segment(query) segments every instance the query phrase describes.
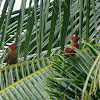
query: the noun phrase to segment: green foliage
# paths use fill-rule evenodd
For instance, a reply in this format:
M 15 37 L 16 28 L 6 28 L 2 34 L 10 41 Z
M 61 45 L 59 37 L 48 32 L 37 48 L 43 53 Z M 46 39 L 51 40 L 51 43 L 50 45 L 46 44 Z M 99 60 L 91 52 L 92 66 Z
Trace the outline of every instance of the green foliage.
M 61 39 L 60 41 L 61 43 L 61 50 L 64 51 L 65 39 L 68 34 L 67 31 L 69 23 L 70 9 L 70 0 L 65 0 L 64 5 L 63 3 L 64 9 L 63 22 L 63 24 L 61 30 L 61 35 L 60 33 L 61 37 L 60 35 Z M 63 40 L 63 41 L 62 42 L 62 40 Z
M 50 65 L 48 66 L 47 66 L 43 68 L 38 71 L 37 71 L 22 79 L 9 86 L 1 91 L 0 92 L 0 99 L 7 99 L 14 100 L 18 99 L 21 100 L 19 99 L 26 100 L 24 99 L 33 100 L 43 100 L 43 99 L 47 100 L 51 97 L 50 96 L 45 90 L 45 89 L 50 90 L 52 90 L 46 86 L 47 80 L 46 82 L 46 78 L 51 76 L 54 75 L 55 72 Z
M 58 0 L 54 0 L 53 5 L 53 9 L 52 14 L 53 12 L 51 19 L 51 26 L 49 39 L 48 50 L 47 56 L 50 56 L 52 46 L 54 35 L 55 28 L 58 15 L 58 10 L 59 12 L 58 5 Z
M 30 7 L 26 9 L 25 8 L 25 3 L 23 0 L 22 8 L 20 8 L 20 10 L 12 12 L 11 10 L 11 12 L 6 12 L 7 8 L 7 4 L 8 6 L 10 2 L 7 2 L 6 0 L 5 5 L 3 11 L 1 14 L 0 21 L 1 23 L 0 28 L 1 26 L 0 31 L 2 34 L 1 38 L 0 36 L 0 41 L 1 43 L 0 48 L 2 51 L 2 55 L 0 61 L 3 64 L 5 62 L 7 51 L 4 46 L 8 46 L 8 43 L 12 43 L 12 41 L 15 41 L 20 44 L 18 51 L 19 58 L 24 57 L 24 60 L 27 60 L 27 56 L 36 53 L 38 53 L 38 57 L 40 57 L 42 51 L 47 50 L 47 48 L 50 48 L 49 52 L 54 47 L 55 47 L 59 46 L 64 47 L 64 43 L 63 41 L 65 40 L 65 44 L 67 44 L 69 42 L 72 35 L 73 34 L 79 34 L 84 39 L 86 39 L 86 2 L 82 3 L 84 4 L 83 10 L 81 10 L 80 11 L 81 2 L 77 0 L 75 1 L 71 0 L 69 5 L 69 2 L 67 6 L 64 0 L 59 1 L 57 0 L 58 4 L 57 7 L 55 4 L 53 7 L 54 2 L 52 0 L 52 2 L 44 0 L 42 3 L 41 1 L 39 6 L 38 2 L 39 4 L 39 0 L 35 0 L 34 4 L 36 5 L 32 6 L 31 5 L 32 4 L 31 0 L 30 0 Z M 99 4 L 98 0 L 95 1 L 96 5 L 95 6 L 94 2 L 90 2 L 90 9 L 89 28 L 89 35 L 88 39 L 91 44 L 97 43 L 98 40 L 90 40 L 93 38 L 98 38 L 99 32 L 99 30 L 97 30 L 97 26 L 99 25 L 99 16 L 100 18 L 99 9 Z M 57 19 L 53 21 L 51 21 L 54 15 L 52 11 L 54 11 L 57 16 L 56 15 Z M 64 14 L 64 9 L 66 10 L 68 6 L 68 14 L 70 10 L 70 15 L 65 13 Z M 79 13 L 81 12 L 83 11 L 83 17 L 79 17 Z M 6 14 L 9 18 L 9 22 L 5 21 L 6 16 Z M 67 28 L 67 36 L 62 35 L 64 34 L 65 34 L 64 30 L 66 31 Z M 79 32 L 79 26 L 81 26 L 81 32 L 80 34 Z M 83 19 L 83 23 L 80 19 L 80 23 L 79 24 L 79 18 L 82 19 Z M 69 24 L 68 29 L 66 25 L 68 24 L 67 21 L 69 21 Z M 84 47 L 82 44 L 81 48 L 85 48 L 85 44 Z M 14 4 L 14 0 L 11 0 L 11 4 L 13 2 Z M 50 31 L 52 30 L 51 29 L 55 27 L 55 30 Z M 4 28 L 8 28 L 6 30 L 7 31 L 4 31 Z M 51 39 L 49 38 L 50 36 L 51 33 L 52 35 Z M 69 17 L 69 19 L 67 18 L 66 17 L 67 14 Z M 54 23 L 54 21 L 55 21 L 55 23 L 54 27 L 52 23 Z M 5 27 L 5 23 L 7 23 L 7 26 Z M 9 17 L 8 14 L 8 13 L 11 15 Z M 31 24 L 30 22 L 29 20 L 31 20 Z M 48 45 L 49 43 L 50 45 L 50 46 Z M 50 54 L 51 53 L 47 54 L 50 55 Z M 69 8 L 70 5 L 70 9 Z M 56 10 L 57 8 L 57 12 Z M 22 9 L 22 13 L 21 11 Z M 83 25 L 83 29 L 82 27 Z M 51 41 L 52 39 L 52 43 Z
M 99 0 L 30 0 L 28 8 L 25 8 L 26 2 L 28 0 L 23 0 L 20 9 L 21 10 L 13 11 L 14 3 L 15 5 L 15 0 L 6 0 L 6 1 L 3 7 L 3 10 L 0 17 L 0 75 L 0 99 L 11 99 L 9 100 L 26 99 L 31 100 L 33 99 L 38 100 L 42 99 L 46 100 L 51 99 L 57 100 L 86 99 L 90 100 L 95 99 L 95 97 L 100 99 L 99 95 L 100 81 L 100 67 L 99 69 L 100 63 L 100 30 L 98 26 L 100 26 L 100 4 Z M 71 37 L 74 34 L 81 36 L 79 43 L 80 43 L 80 50 L 74 49 L 76 52 L 75 57 L 70 57 L 65 59 L 63 55 L 59 55 L 61 50 L 63 52 L 69 42 Z M 4 47 L 14 42 L 20 44 L 18 50 L 18 64 L 13 65 L 9 66 L 5 66 L 6 64 L 6 57 L 9 50 Z M 1 4 L 3 0 L 1 0 L 0 3 Z M 51 56 L 48 59 L 47 56 Z M 34 1 L 34 6 L 32 5 Z
M 100 79 L 99 74 L 100 74 L 99 70 L 100 56 L 100 51 L 96 49 L 92 46 L 87 43 L 85 43 L 93 49 L 90 49 L 88 48 L 83 51 L 77 50 L 79 49 L 74 48 L 77 54 L 76 57 L 64 58 L 63 56 L 57 55 L 58 60 L 53 61 L 52 63 L 54 66 L 55 71 L 59 74 L 48 79 L 49 81 L 50 82 L 46 85 L 53 88 L 56 88 L 58 90 L 55 94 L 53 91 L 50 91 L 51 96 L 53 93 L 53 97 L 56 97 L 60 99 L 67 100 L 72 98 L 73 99 L 81 99 L 82 96 L 82 99 L 86 99 L 91 100 L 95 98 L 100 98 L 98 93 L 99 91 L 100 83 Z
M 1 90 L 10 85 L 29 75 L 32 73 L 37 72 L 35 71 L 39 70 L 44 67 L 50 64 L 50 61 L 52 61 L 56 58 L 54 57 L 50 57 L 52 58 L 47 58 L 36 60 L 27 61 L 23 63 L 19 63 L 15 65 L 7 66 L 6 66 L 2 68 L 0 68 L 0 90 Z

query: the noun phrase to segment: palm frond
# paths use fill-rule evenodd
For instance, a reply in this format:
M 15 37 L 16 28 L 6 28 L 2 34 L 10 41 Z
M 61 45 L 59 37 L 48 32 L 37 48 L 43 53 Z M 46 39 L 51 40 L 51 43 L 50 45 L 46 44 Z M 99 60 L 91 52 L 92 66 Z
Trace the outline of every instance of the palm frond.
M 60 60 L 56 60 L 51 63 L 55 66 L 54 67 L 55 71 L 59 74 L 48 79 L 49 81 L 50 82 L 46 85 L 54 89 L 56 86 L 57 92 L 49 91 L 49 93 L 55 97 L 62 99 L 71 99 L 69 98 L 76 99 L 91 99 L 96 97 L 99 98 L 99 95 L 97 94 L 99 85 L 99 71 L 100 55 L 100 51 L 96 49 L 91 45 L 87 43 L 86 43 L 88 46 L 92 48 L 93 49 L 88 48 L 81 51 L 75 48 L 74 49 L 77 53 L 76 58 L 74 57 L 66 58 L 66 59 L 62 56 L 58 55 L 57 58 Z M 97 55 L 94 54 L 96 53 Z M 63 84 L 58 84 L 61 83 Z
M 11 100 L 16 99 L 14 100 L 19 99 L 26 99 L 30 100 L 35 99 L 35 100 L 44 99 L 46 100 L 50 98 L 50 95 L 45 91 L 48 90 L 52 90 L 46 86 L 47 80 L 46 82 L 46 78 L 51 76 L 54 75 L 55 72 L 51 66 L 51 65 L 48 66 L 43 68 L 38 71 L 35 71 L 37 72 L 31 74 L 28 76 L 24 78 L 9 86 L 1 91 L 0 92 L 0 98 L 3 99 L 9 99 Z
M 94 97 L 100 99 L 99 94 L 100 82 L 99 75 L 100 77 L 100 72 L 99 68 L 100 64 L 100 34 L 99 30 L 100 20 L 100 4 L 99 0 L 41 0 L 30 0 L 28 8 L 25 8 L 26 2 L 28 0 L 22 0 L 22 5 L 19 10 L 13 12 L 13 8 L 16 0 L 6 0 L 3 10 L 0 17 L 0 63 L 0 90 L 1 88 L 0 95 L 0 99 L 10 99 L 14 100 L 19 99 L 27 99 L 29 100 L 36 99 L 34 100 L 45 99 L 45 100 L 52 99 L 56 100 L 60 99 L 62 100 L 81 99 L 81 97 L 84 99 L 95 99 Z M 69 56 L 71 57 L 65 59 L 64 55 L 59 55 L 61 49 L 63 53 L 63 51 L 66 47 L 69 42 L 71 37 L 74 33 L 81 36 L 80 43 L 80 50 L 73 48 L 76 52 L 75 57 Z M 8 66 L 4 66 L 6 65 L 5 60 L 8 53 L 8 48 L 7 50 L 5 46 L 15 42 L 20 44 L 18 51 L 18 63 L 14 65 Z M 2 0 L 1 0 L 0 5 L 1 5 Z M 65 11 L 68 10 L 68 12 Z M 67 36 L 66 34 L 67 31 Z
M 51 61 L 55 59 L 55 57 L 49 57 L 51 58 L 46 58 L 37 60 L 25 61 L 27 62 L 19 63 L 14 65 L 8 66 L 6 66 L 2 68 L 0 68 L 0 88 L 1 90 L 6 87 L 16 82 L 17 81 L 18 81 L 23 78 L 31 74 L 32 73 L 37 72 L 35 71 L 39 70 L 44 67 L 50 64 L 50 60 Z
M 38 46 L 39 41 L 36 41 L 39 39 L 38 36 L 40 32 L 40 28 L 39 24 L 40 22 L 40 18 L 41 14 L 39 13 L 40 11 L 40 5 L 36 4 L 40 1 L 37 0 L 37 1 L 34 6 L 34 7 L 26 9 L 25 10 L 25 15 L 23 21 L 24 19 L 23 25 L 21 25 L 22 29 L 21 39 L 20 43 L 21 45 L 20 49 L 20 53 L 19 58 L 24 56 L 25 54 L 25 58 L 23 59 L 27 59 L 26 56 L 37 52 L 38 54 L 39 48 L 39 44 Z M 69 23 L 70 23 L 68 27 L 68 32 L 65 42 L 66 45 L 68 43 L 72 34 L 77 33 L 78 35 L 79 28 L 78 30 L 79 25 L 80 27 L 79 22 L 80 2 L 76 1 L 70 5 L 70 10 L 71 10 L 70 14 L 70 18 Z M 19 19 L 18 21 L 20 11 L 17 11 L 13 12 L 10 18 L 10 22 L 8 26 L 7 25 L 6 37 L 4 43 L 5 46 L 7 46 L 7 43 L 11 43 L 16 40 L 16 32 L 18 32 L 18 30 L 17 30 Z M 96 27 L 97 26 L 99 25 L 99 19 L 100 15 L 99 10 L 99 4 L 98 0 L 96 0 L 95 3 L 95 21 L 94 18 L 94 11 L 93 13 L 94 8 L 92 8 L 93 4 L 94 3 L 90 3 L 90 18 L 89 31 L 90 35 L 89 36 L 89 40 L 95 37 L 97 37 L 98 34 L 99 36 L 99 32 Z M 50 30 L 52 25 L 51 26 L 51 21 L 53 6 L 52 7 L 53 3 L 51 1 L 50 4 L 48 3 L 45 4 L 47 5 L 42 7 L 45 7 L 42 9 L 48 9 L 48 16 L 46 17 L 47 21 L 46 22 L 45 21 L 43 26 L 45 27 L 43 36 L 42 51 L 47 49 L 49 41 Z M 63 10 L 64 1 L 62 0 L 63 1 L 59 4 L 63 4 L 61 6 L 61 12 L 57 15 L 61 15 L 61 17 L 58 16 L 57 19 L 55 27 L 54 36 L 52 47 L 56 47 L 60 45 L 60 36 L 61 36 L 59 32 L 62 27 L 63 22 L 64 8 Z M 82 28 L 83 35 L 82 33 L 82 38 L 85 39 L 86 35 L 85 36 L 86 30 L 85 32 L 86 28 L 85 24 L 86 22 L 86 11 L 85 6 L 86 8 L 86 2 L 84 2 L 84 9 L 83 24 L 83 30 Z M 28 20 L 32 18 L 33 11 L 35 15 L 33 19 L 35 18 L 34 25 L 31 29 L 32 29 L 32 32 L 28 32 L 27 27 L 29 23 Z M 7 50 L 3 49 L 1 60 L 3 63 L 6 57 L 6 51 Z M 28 38 L 29 45 L 25 44 L 26 39 L 28 34 L 30 34 L 31 38 L 29 40 Z M 1 17 L 2 20 L 0 21 L 4 21 L 2 23 L 4 22 L 5 18 L 6 17 Z M 88 42 L 91 43 L 91 44 L 95 42 L 95 40 L 93 40 Z M 27 52 L 26 54 L 26 46 L 28 46 Z M 59 22 L 59 17 L 62 20 L 60 21 Z M 1 33 L 3 29 L 1 26 Z M 83 48 L 86 46 L 84 45 L 81 47 Z M 73 23 L 70 21 L 73 20 Z M 49 4 L 51 6 L 48 6 Z M 72 31 L 70 30 L 73 29 Z M 2 15 L 3 16 L 3 12 Z M 37 39 L 36 37 L 37 35 Z M 1 44 L 0 46 L 2 46 Z M 78 10 L 75 10 L 76 9 Z M 72 13 L 73 12 L 75 13 Z

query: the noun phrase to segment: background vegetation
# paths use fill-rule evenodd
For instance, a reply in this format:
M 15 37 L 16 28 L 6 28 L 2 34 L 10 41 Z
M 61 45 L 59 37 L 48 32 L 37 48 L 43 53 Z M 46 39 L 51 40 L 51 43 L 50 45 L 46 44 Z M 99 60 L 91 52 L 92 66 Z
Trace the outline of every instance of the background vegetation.
M 95 98 L 100 98 L 99 94 L 100 82 L 100 24 L 100 4 L 99 0 L 41 0 L 30 0 L 29 4 L 29 8 L 26 9 L 26 0 L 22 0 L 20 10 L 16 11 L 12 11 L 16 0 L 6 0 L 0 18 L 0 50 L 1 54 L 0 59 L 0 90 L 1 88 L 0 95 L 0 99 L 21 100 L 19 99 L 37 100 L 46 99 L 44 100 L 53 99 L 61 100 L 82 99 L 86 99 L 91 100 Z M 74 48 L 77 53 L 76 53 L 75 57 L 70 57 L 66 59 L 63 56 L 63 52 L 69 42 L 71 37 L 74 33 L 81 37 L 79 41 L 80 49 L 78 50 Z M 9 51 L 5 47 L 13 43 L 20 44 L 17 50 L 18 54 L 18 63 L 10 66 L 6 66 L 6 57 Z M 2 0 L 1 0 L 0 4 L 1 6 Z M 34 5 L 31 4 L 34 3 Z

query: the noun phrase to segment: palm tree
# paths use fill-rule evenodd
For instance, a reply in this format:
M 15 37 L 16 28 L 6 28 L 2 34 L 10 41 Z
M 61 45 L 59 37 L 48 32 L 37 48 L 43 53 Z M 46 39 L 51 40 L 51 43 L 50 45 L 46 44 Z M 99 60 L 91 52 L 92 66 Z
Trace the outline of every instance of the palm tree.
M 0 99 L 8 99 L 13 100 L 18 99 L 39 100 L 43 99 L 47 100 L 51 98 L 56 99 L 60 98 L 65 100 L 73 98 L 73 99 L 77 99 L 82 97 L 82 99 L 88 97 L 84 93 L 89 91 L 89 98 L 93 98 L 90 94 L 98 92 L 98 87 L 95 85 L 98 84 L 99 78 L 99 71 L 98 73 L 100 62 L 100 57 L 99 53 L 100 49 L 100 37 L 99 26 L 100 22 L 99 18 L 100 16 L 99 12 L 100 8 L 100 4 L 99 0 L 30 0 L 28 8 L 25 8 L 27 0 L 22 0 L 20 10 L 16 11 L 13 11 L 14 5 L 16 0 L 6 0 L 0 17 L 0 51 L 1 49 L 0 70 Z M 72 57 L 67 59 L 67 60 L 63 58 L 62 54 L 66 46 L 69 42 L 71 37 L 73 34 L 77 34 L 82 37 L 79 42 L 80 44 L 80 50 L 76 50 L 77 54 L 77 60 Z M 8 49 L 4 48 L 9 44 L 14 42 L 20 44 L 17 50 L 18 54 L 18 63 L 10 66 L 6 66 L 6 57 L 8 53 Z M 70 78 L 66 76 L 66 71 L 63 70 L 69 71 Z M 75 62 L 74 66 L 78 66 L 75 69 L 73 66 L 73 62 Z M 84 63 L 80 65 L 82 67 L 79 67 L 79 63 Z M 93 79 L 93 73 L 95 72 L 95 76 Z M 61 68 L 62 64 L 65 68 Z M 81 87 L 78 83 L 82 83 Z M 60 56 L 53 56 L 58 54 Z M 68 86 L 68 90 L 66 87 L 63 86 Z M 81 92 L 83 93 L 81 97 Z M 66 84 L 63 82 L 66 81 Z M 0 6 L 2 2 L 1 0 Z M 60 68 L 59 72 L 58 68 Z M 94 67 L 95 69 L 96 71 L 94 71 Z M 95 84 L 95 80 L 97 81 Z M 77 93 L 80 92 L 80 94 Z M 84 84 L 85 81 L 85 86 Z

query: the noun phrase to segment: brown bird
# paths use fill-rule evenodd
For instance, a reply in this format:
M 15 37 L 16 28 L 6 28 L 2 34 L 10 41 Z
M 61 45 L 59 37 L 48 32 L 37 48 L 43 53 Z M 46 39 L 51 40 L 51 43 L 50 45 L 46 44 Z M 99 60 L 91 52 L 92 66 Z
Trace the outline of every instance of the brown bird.
M 66 50 L 64 51 L 69 54 L 66 54 L 64 54 L 64 56 L 69 57 L 69 55 L 67 55 L 70 54 L 70 55 L 74 56 L 74 55 L 76 52 L 72 49 L 74 47 L 77 47 L 75 48 L 79 49 L 79 44 L 78 43 L 79 37 L 77 35 L 73 35 L 71 38 L 71 41 L 70 47 L 68 47 L 65 49 Z M 71 47 L 72 47 L 72 48 L 69 48 Z
M 10 51 L 7 57 L 7 65 L 16 64 L 17 62 L 17 55 L 16 48 L 19 46 L 15 44 L 10 45 L 8 46 L 10 49 Z

